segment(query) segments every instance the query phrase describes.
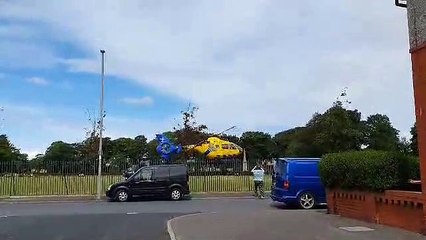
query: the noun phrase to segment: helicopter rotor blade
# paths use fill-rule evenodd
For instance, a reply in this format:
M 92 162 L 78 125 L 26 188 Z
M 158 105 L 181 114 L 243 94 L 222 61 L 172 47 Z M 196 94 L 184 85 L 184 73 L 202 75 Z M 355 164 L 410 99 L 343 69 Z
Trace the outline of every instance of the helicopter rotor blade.
M 235 126 L 233 126 L 229 128 L 224 130 L 225 131 L 223 131 L 219 133 L 213 135 L 222 135 L 222 134 L 235 128 L 237 127 Z
M 189 151 L 193 149 L 198 146 L 204 142 L 210 137 L 212 136 L 210 136 L 200 141 L 193 145 L 190 145 L 188 146 L 186 151 Z M 232 127 L 226 129 L 221 132 L 214 134 L 211 135 L 213 136 L 219 136 L 226 132 L 231 130 L 235 128 L 236 128 L 236 126 L 232 126 Z

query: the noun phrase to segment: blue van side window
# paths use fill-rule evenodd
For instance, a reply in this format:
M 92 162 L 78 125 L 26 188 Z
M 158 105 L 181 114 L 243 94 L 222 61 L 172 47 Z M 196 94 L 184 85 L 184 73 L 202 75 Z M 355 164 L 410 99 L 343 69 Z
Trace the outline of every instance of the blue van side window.
M 311 162 L 307 163 L 299 162 L 297 163 L 292 165 L 293 167 L 291 170 L 293 176 L 319 176 L 319 173 L 318 164 L 312 164 Z

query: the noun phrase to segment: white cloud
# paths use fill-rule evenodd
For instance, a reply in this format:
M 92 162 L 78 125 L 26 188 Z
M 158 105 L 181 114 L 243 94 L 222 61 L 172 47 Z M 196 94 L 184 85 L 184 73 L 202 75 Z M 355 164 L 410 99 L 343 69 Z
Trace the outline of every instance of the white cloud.
M 410 61 L 408 50 L 407 22 L 405 10 L 397 8 L 391 3 L 384 1 L 371 1 L 367 7 L 363 1 L 262 1 L 248 0 L 188 1 L 184 3 L 171 1 L 101 1 L 71 1 L 38 2 L 28 1 L 3 3 L 0 18 L 35 20 L 45 23 L 53 29 L 52 37 L 71 43 L 85 53 L 84 58 L 60 60 L 73 71 L 99 72 L 99 48 L 106 48 L 106 74 L 118 76 L 200 105 L 200 122 L 204 122 L 216 130 L 236 124 L 243 129 L 271 129 L 284 128 L 304 124 L 314 112 L 326 109 L 345 86 L 349 87 L 348 95 L 354 106 L 366 114 L 379 112 L 387 114 L 402 132 L 407 132 L 414 119 Z
M 41 77 L 32 77 L 27 79 L 26 79 L 28 83 L 34 84 L 35 85 L 44 86 L 49 85 L 49 81 Z
M 138 135 L 142 135 L 146 136 L 150 140 L 155 138 L 155 134 L 160 133 L 171 130 L 175 125 L 172 117 L 161 119 L 162 120 L 152 121 L 151 119 L 141 118 L 135 118 L 123 116 L 109 116 L 105 118 L 106 134 L 113 139 L 121 137 L 130 137 L 134 138 Z
M 26 42 L 10 40 L 0 38 L 0 66 L 7 69 L 49 69 L 57 63 L 56 57 L 54 55 L 53 51 L 46 46 L 43 46 L 34 42 Z
M 15 39 L 20 39 L 33 38 L 33 39 L 40 36 L 40 32 L 39 32 L 33 27 L 23 25 L 15 24 L 0 24 L 0 37 L 4 39 L 4 38 Z
M 5 132 L 10 138 L 13 144 L 24 152 L 27 153 L 43 153 L 50 144 L 51 142 L 61 140 L 71 142 L 82 140 L 84 136 L 84 127 L 85 121 L 83 111 L 80 117 L 77 111 L 68 109 L 61 109 L 37 105 L 22 105 L 6 103 L 0 103 L 0 105 L 4 106 L 3 117 L 4 118 L 2 132 Z
M 120 102 L 130 105 L 145 106 L 153 105 L 154 101 L 151 97 L 147 96 L 144 97 L 139 98 L 135 98 L 127 97 L 120 99 Z

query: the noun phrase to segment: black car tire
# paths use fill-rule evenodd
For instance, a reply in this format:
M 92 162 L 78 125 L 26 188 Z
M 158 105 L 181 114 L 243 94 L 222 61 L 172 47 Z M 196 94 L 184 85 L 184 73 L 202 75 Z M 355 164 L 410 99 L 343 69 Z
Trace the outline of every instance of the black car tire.
M 123 189 L 119 189 L 116 193 L 115 196 L 115 200 L 119 202 L 124 202 L 128 201 L 130 197 L 129 198 L 129 194 L 127 190 Z
M 182 192 L 180 188 L 175 188 L 177 187 L 173 188 L 172 188 L 170 192 L 170 199 L 174 201 L 176 201 L 181 200 L 183 196 Z
M 298 199 L 299 206 L 304 209 L 311 209 L 315 207 L 316 206 L 316 202 L 315 198 L 313 194 L 309 192 L 305 192 L 301 194 L 300 195 Z

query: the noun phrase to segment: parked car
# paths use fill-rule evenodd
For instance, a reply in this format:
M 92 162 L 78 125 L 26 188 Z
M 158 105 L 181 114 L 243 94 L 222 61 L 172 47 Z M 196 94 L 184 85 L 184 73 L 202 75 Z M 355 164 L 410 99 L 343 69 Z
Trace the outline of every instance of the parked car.
M 305 209 L 310 209 L 316 206 L 326 204 L 326 195 L 325 188 L 321 181 L 319 174 L 319 166 L 320 158 L 280 158 L 275 160 L 273 177 L 272 178 L 271 197 L 273 201 L 281 202 L 287 205 L 297 205 Z
M 145 196 L 168 197 L 173 200 L 180 200 L 186 195 L 190 194 L 189 186 L 188 183 L 189 179 L 187 167 L 185 165 L 175 164 L 169 164 L 167 165 L 155 165 L 142 167 L 124 181 L 110 185 L 107 189 L 106 194 L 107 197 L 113 200 L 123 202 L 129 200 L 129 198 L 136 196 Z

